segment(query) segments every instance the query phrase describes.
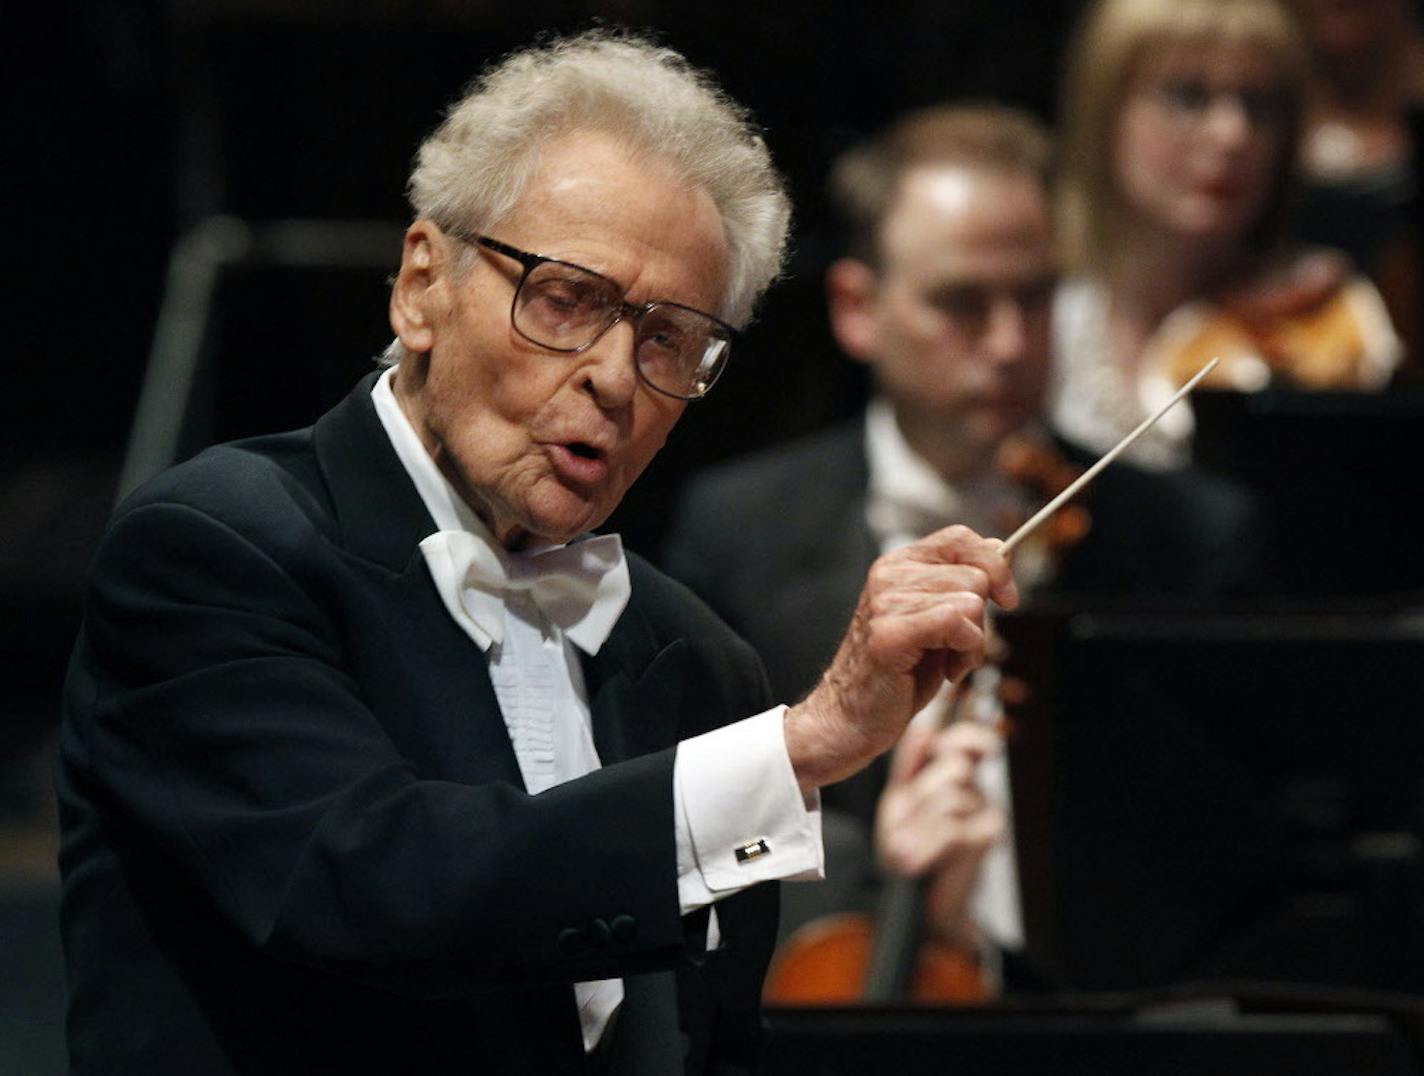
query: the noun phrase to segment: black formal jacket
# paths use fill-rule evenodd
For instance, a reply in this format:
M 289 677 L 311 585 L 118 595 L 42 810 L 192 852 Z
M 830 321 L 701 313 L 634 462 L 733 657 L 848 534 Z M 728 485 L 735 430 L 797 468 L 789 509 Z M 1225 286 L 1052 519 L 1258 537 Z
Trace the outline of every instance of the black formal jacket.
M 706 913 L 681 918 L 676 887 L 672 779 L 675 742 L 770 704 L 757 658 L 684 588 L 630 557 L 634 597 L 599 654 L 584 664 L 602 770 L 535 796 L 526 795 L 481 652 L 447 616 L 416 543 L 435 527 L 379 425 L 367 380 L 310 429 L 214 448 L 152 482 L 121 506 L 98 554 L 65 695 L 60 767 L 62 928 L 70 986 L 69 1035 L 74 1074 L 585 1073 L 740 1072 L 753 1067 L 759 1038 L 758 994 L 775 929 L 775 887 L 756 886 L 717 905 L 724 947 L 705 953 Z M 584 1059 L 571 981 L 625 975 L 628 990 L 607 1057 Z
M 869 470 L 864 448 L 864 420 L 857 418 L 801 439 L 703 472 L 684 492 L 670 528 L 662 563 L 671 574 L 687 583 L 760 653 L 776 696 L 789 701 L 803 697 L 829 663 L 848 624 L 878 545 L 865 519 Z M 1093 522 L 1087 537 L 1065 553 L 1051 582 L 1035 590 L 1035 601 L 1145 602 L 1189 605 L 1248 587 L 1257 563 L 1256 510 L 1241 490 L 1195 471 L 1149 472 L 1118 462 L 1101 472 L 1083 496 Z M 884 761 L 823 794 L 828 806 L 849 810 L 868 824 L 884 777 Z

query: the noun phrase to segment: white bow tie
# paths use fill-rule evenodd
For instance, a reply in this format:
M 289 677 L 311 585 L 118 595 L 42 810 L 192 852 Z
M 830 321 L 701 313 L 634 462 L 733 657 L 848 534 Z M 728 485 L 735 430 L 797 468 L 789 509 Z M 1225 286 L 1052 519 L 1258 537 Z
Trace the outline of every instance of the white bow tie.
M 620 538 L 611 534 L 526 556 L 508 554 L 480 536 L 461 529 L 436 532 L 421 541 L 420 547 L 439 593 L 452 617 L 483 650 L 503 641 L 506 596 L 526 592 L 545 617 L 586 653 L 597 654 L 631 596 L 631 585 Z

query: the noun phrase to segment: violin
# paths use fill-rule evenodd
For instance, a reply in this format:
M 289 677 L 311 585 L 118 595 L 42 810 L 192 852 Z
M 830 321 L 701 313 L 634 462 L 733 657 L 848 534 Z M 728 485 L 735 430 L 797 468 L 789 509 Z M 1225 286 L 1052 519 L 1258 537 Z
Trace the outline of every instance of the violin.
M 927 936 L 924 927 L 927 879 L 893 876 L 884 881 L 874 915 L 845 913 L 822 917 L 798 929 L 775 953 L 763 990 L 768 1004 L 797 1005 L 885 1004 L 909 1000 L 924 1003 L 966 1005 L 987 1002 L 997 994 L 997 984 L 974 949 Z M 1034 496 L 1049 501 L 1082 474 L 1048 439 L 1024 435 L 1007 439 L 999 448 L 997 464 L 1001 472 Z M 980 720 L 1009 732 L 1010 722 L 1006 707 L 1025 699 L 1028 687 L 1019 679 L 1002 677 L 997 663 L 977 670 L 939 715 L 942 727 L 956 720 Z M 1054 557 L 1084 538 L 1092 525 L 1087 510 L 1071 501 L 1042 527 L 1038 557 Z M 1001 520 L 1005 534 L 1016 529 L 1028 515 Z M 1020 557 L 1034 559 L 1029 547 L 1021 547 Z
M 907 1000 L 945 1004 L 972 1004 L 991 1000 L 996 988 L 973 949 L 924 935 L 927 878 L 892 876 L 885 878 L 874 915 L 846 913 L 819 918 L 796 931 L 774 955 L 764 990 L 765 1001 L 778 1004 L 817 1005 L 885 1004 Z M 995 690 L 998 669 L 987 665 L 953 692 L 952 701 L 941 706 L 937 724 L 942 728 L 962 718 L 965 710 L 977 709 L 987 717 L 985 690 Z
M 1000 445 L 996 454 L 996 464 L 1002 473 L 1031 494 L 1047 502 L 1074 483 L 1084 470 L 1072 463 L 1052 441 L 1043 436 L 1020 432 L 1007 438 Z M 1068 502 L 1046 521 L 1037 533 L 1049 552 L 1056 557 L 1081 542 L 1091 529 L 1091 516 L 1086 507 L 1075 499 Z M 1016 530 L 1026 517 L 998 521 L 1006 534 Z
M 906 999 L 945 1004 L 976 1004 L 992 999 L 995 992 L 975 953 L 937 942 L 920 943 L 918 929 L 908 928 L 922 913 L 922 887 L 918 879 L 887 878 L 875 916 L 847 913 L 823 917 L 802 927 L 776 952 L 763 991 L 767 1003 L 786 1005 L 826 1005 L 883 1004 Z M 896 929 L 884 930 L 885 923 L 899 924 Z
M 1219 356 L 1222 362 L 1205 384 L 1210 388 L 1255 391 L 1275 382 L 1309 390 L 1381 389 L 1393 370 L 1399 348 L 1379 295 L 1369 283 L 1350 276 L 1349 265 L 1334 252 L 1309 252 L 1211 301 L 1196 302 L 1175 312 L 1162 324 L 1153 342 L 1153 362 L 1173 384 L 1181 383 L 1210 356 Z

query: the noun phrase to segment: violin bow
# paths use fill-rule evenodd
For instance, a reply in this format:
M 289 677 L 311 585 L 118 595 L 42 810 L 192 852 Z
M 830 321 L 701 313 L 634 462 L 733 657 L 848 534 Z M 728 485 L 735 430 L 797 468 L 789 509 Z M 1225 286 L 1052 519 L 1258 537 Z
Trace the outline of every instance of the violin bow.
M 1167 401 L 1155 412 L 1137 426 L 1074 481 L 1046 504 L 1004 541 L 999 551 L 1005 557 L 1037 528 L 1152 426 L 1169 410 L 1194 389 L 1220 362 L 1219 358 L 1212 358 Z

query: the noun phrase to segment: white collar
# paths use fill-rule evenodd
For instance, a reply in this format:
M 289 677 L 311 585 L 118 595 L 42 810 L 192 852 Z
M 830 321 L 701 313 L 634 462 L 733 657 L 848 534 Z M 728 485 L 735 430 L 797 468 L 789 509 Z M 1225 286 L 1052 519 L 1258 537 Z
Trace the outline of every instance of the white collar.
M 396 367 L 391 367 L 381 375 L 372 391 L 372 400 L 378 417 L 400 461 L 410 477 L 438 530 L 467 530 L 494 541 L 489 529 L 457 492 L 432 459 L 397 400 L 391 385 Z
M 899 427 L 891 404 L 884 397 L 875 397 L 867 408 L 865 426 L 865 444 L 869 473 L 869 491 L 872 502 L 880 500 L 913 506 L 928 513 L 950 519 L 963 513 L 963 496 L 908 444 Z

